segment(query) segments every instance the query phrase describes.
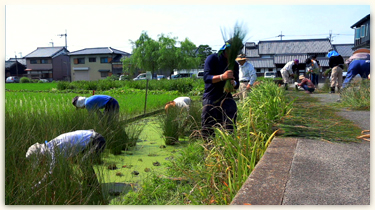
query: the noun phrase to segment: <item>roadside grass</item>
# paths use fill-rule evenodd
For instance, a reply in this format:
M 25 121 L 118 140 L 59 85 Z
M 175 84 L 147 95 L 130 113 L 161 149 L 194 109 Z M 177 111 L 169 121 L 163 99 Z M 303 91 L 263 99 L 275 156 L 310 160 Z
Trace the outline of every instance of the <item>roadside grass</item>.
M 279 128 L 278 135 L 288 137 L 296 137 L 325 140 L 332 142 L 359 142 L 360 140 L 356 139 L 357 134 L 361 132 L 360 128 L 354 125 L 351 121 L 339 116 L 334 113 L 338 110 L 332 106 L 319 104 L 318 99 L 310 96 L 302 91 L 289 91 L 288 94 L 289 100 L 295 100 L 293 108 L 289 115 L 282 118 L 281 122 L 275 125 L 274 130 Z
M 353 79 L 353 81 L 349 84 L 347 88 L 343 89 L 341 96 L 342 105 L 351 109 L 356 110 L 370 110 L 370 80 L 366 79 L 362 80 L 362 79 L 357 80 Z

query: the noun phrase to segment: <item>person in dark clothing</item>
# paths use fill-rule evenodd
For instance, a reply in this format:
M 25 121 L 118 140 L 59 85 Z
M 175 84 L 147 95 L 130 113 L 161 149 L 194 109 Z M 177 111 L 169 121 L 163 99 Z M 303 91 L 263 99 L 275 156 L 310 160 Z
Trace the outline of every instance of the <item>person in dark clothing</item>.
M 112 117 L 116 116 L 119 112 L 119 105 L 117 101 L 117 100 L 110 96 L 104 95 L 94 95 L 94 96 L 87 97 L 89 98 L 77 96 L 73 98 L 72 103 L 77 109 L 82 109 L 86 108 L 89 112 L 95 112 L 100 116 L 102 117 L 104 113 L 105 116 Z M 100 110 L 100 109 L 105 109 L 103 114 Z
M 329 59 L 329 67 L 332 68 L 331 78 L 331 82 L 330 86 L 331 90 L 330 93 L 335 93 L 335 87 L 337 87 L 339 93 L 342 85 L 342 81 L 343 79 L 342 74 L 344 66 L 344 58 L 335 51 L 333 50 L 329 52 L 327 56 Z
M 319 71 L 321 67 L 319 62 L 320 61 L 316 60 L 316 55 L 312 55 L 311 58 L 311 60 L 315 61 L 317 65 L 314 69 L 313 67 L 313 70 L 310 76 L 310 79 L 312 83 L 316 86 L 318 85 L 318 81 Z
M 208 137 L 214 135 L 213 127 L 216 125 L 220 125 L 229 130 L 233 130 L 237 116 L 237 106 L 231 93 L 224 91 L 226 80 L 230 80 L 235 89 L 238 89 L 239 85 L 239 67 L 237 62 L 234 66 L 234 69 L 227 69 L 229 63 L 227 53 L 230 49 L 230 43 L 227 42 L 217 53 L 212 54 L 206 58 L 204 68 L 204 74 L 203 78 L 205 83 L 205 89 L 202 103 L 203 107 L 201 116 L 202 118 L 202 135 L 206 141 Z

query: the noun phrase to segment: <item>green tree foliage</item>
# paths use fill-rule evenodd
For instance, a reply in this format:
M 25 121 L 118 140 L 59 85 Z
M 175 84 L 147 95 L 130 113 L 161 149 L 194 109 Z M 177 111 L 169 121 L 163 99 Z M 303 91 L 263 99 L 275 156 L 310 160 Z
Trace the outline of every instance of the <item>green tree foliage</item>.
M 196 51 L 197 51 L 196 53 L 199 58 L 200 58 L 200 64 L 203 65 L 207 57 L 212 54 L 212 48 L 208 45 L 200 45 Z
M 201 59 L 196 53 L 197 49 L 196 45 L 187 38 L 183 41 L 177 41 L 178 37 L 171 37 L 168 35 L 162 34 L 158 35 L 158 40 L 154 40 L 148 36 L 147 32 L 143 31 L 141 35 L 138 40 L 134 41 L 129 40 L 133 46 L 132 56 L 123 60 L 123 71 L 127 73 L 134 73 L 137 69 L 141 69 L 144 71 L 151 71 L 151 73 L 155 73 L 161 69 L 173 71 L 175 69 L 190 69 L 199 67 L 201 63 Z

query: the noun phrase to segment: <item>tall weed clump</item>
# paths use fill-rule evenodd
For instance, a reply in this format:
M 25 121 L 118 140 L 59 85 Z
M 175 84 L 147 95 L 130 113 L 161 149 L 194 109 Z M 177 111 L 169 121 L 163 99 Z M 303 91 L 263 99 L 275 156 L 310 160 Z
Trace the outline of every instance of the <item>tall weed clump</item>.
M 345 88 L 342 90 L 341 95 L 341 99 L 343 104 L 354 109 L 370 110 L 370 80 L 366 79 L 359 80 L 355 80 L 353 79 L 351 83 Z
M 47 180 L 40 185 L 36 190 L 32 188 L 43 176 L 49 170 L 48 166 L 41 166 L 36 168 L 32 168 L 32 164 L 25 156 L 27 149 L 33 144 L 51 140 L 61 134 L 77 130 L 82 130 L 93 129 L 102 135 L 106 140 L 106 151 L 119 155 L 126 146 L 135 145 L 134 139 L 129 142 L 129 138 L 126 132 L 127 126 L 125 122 L 119 119 L 126 118 L 120 114 L 119 118 L 113 121 L 93 115 L 88 114 L 87 110 L 76 110 L 71 104 L 71 98 L 63 95 L 57 98 L 51 97 L 46 97 L 42 94 L 33 97 L 26 93 L 7 93 L 5 104 L 5 178 L 6 182 L 5 191 L 5 196 L 6 204 L 14 205 L 45 204 L 53 205 L 56 204 L 106 204 L 106 199 L 101 192 L 101 186 L 92 186 L 82 183 L 83 178 L 88 174 L 83 174 L 77 164 L 80 159 L 72 159 L 68 161 L 63 160 L 59 161 L 58 166 L 53 174 L 48 176 Z M 98 170 L 99 182 L 103 180 L 102 173 Z M 98 162 L 90 162 L 86 164 L 90 168 Z
M 250 110 L 250 107 L 253 111 L 252 113 L 254 116 L 254 124 L 257 131 L 261 131 L 263 133 L 268 133 L 272 131 L 272 126 L 276 121 L 280 119 L 284 116 L 291 110 L 293 102 L 289 102 L 286 98 L 284 90 L 280 88 L 273 82 L 268 81 L 264 81 L 261 85 L 254 87 L 248 95 L 240 106 L 245 110 Z M 244 115 L 238 115 L 239 119 Z M 248 118 L 244 120 L 248 120 Z

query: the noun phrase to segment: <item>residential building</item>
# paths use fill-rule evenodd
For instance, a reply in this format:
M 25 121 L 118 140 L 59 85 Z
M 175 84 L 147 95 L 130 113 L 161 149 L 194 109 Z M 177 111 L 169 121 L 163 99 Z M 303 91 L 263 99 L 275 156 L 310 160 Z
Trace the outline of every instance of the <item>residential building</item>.
M 354 46 L 353 50 L 355 51 L 356 49 L 363 48 L 370 49 L 370 14 L 369 14 L 351 26 L 352 29 L 354 29 Z
M 27 72 L 25 71 L 26 67 L 26 60 L 21 58 L 11 58 L 7 61 L 5 61 L 5 78 L 6 78 L 10 76 L 16 76 L 20 77 L 27 76 Z
M 84 80 L 90 81 L 104 79 L 108 76 L 115 75 L 121 75 L 122 71 L 122 64 L 121 60 L 122 58 L 131 56 L 131 54 L 109 47 L 100 47 L 96 48 L 87 48 L 69 53 L 71 65 L 72 72 L 71 76 L 73 81 Z
M 25 56 L 27 69 L 27 76 L 32 79 L 48 79 L 49 81 L 56 80 L 68 80 L 70 73 L 69 57 L 67 54 L 70 52 L 64 47 L 38 47 L 36 50 Z
M 251 42 L 245 43 L 244 52 L 249 62 L 253 64 L 258 76 L 263 76 L 265 71 L 273 71 L 277 72 L 277 76 L 281 76 L 280 71 L 286 63 L 295 59 L 299 59 L 299 64 L 296 69 L 296 74 L 304 74 L 306 66 L 305 60 L 312 55 L 316 55 L 322 68 L 321 72 L 323 72 L 329 68 L 328 62 L 329 60 L 326 56 L 331 48 L 335 50 L 345 59 L 349 58 L 353 52 L 352 48 L 354 44 L 337 44 L 335 45 L 331 44 L 329 38 L 325 39 L 311 39 L 289 40 L 283 40 L 261 41 L 257 44 Z

